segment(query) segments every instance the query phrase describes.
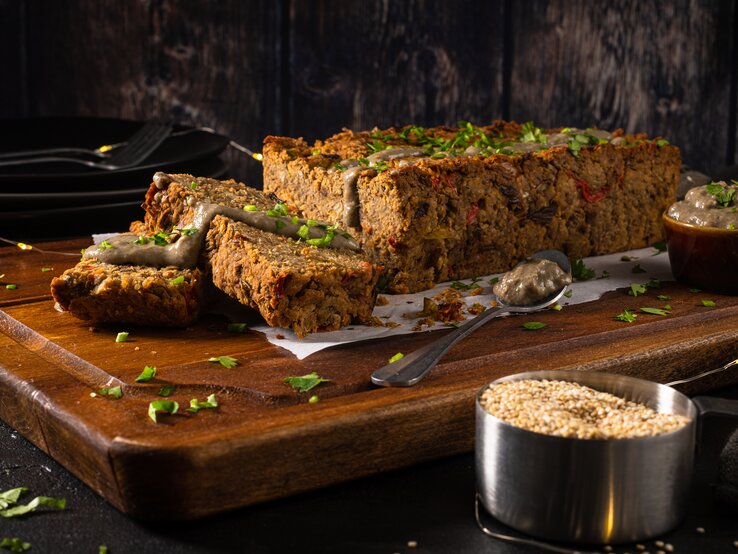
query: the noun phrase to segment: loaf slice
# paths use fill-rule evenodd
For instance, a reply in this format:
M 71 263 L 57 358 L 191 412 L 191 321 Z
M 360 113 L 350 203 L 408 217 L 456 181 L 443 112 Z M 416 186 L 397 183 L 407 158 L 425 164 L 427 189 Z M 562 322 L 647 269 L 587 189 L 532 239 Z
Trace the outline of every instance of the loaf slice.
M 269 325 L 293 329 L 298 336 L 321 330 L 335 330 L 352 322 L 371 323 L 377 283 L 382 271 L 380 266 L 368 262 L 362 254 L 346 248 L 315 247 L 298 240 L 262 230 L 221 215 L 216 215 L 207 230 L 200 265 L 206 267 L 214 285 L 232 298 L 259 311 Z M 194 219 L 198 204 L 209 203 L 241 210 L 245 204 L 262 211 L 273 210 L 278 199 L 269 197 L 262 192 L 232 181 L 221 181 L 184 175 L 170 175 L 158 173 L 148 192 L 144 204 L 146 212 L 144 221 L 133 226 L 134 232 L 146 235 L 188 226 Z M 284 207 L 293 218 L 294 207 Z
M 183 269 L 174 267 L 156 268 L 152 267 L 108 264 L 94 260 L 84 260 L 51 281 L 51 292 L 59 309 L 69 312 L 77 318 L 94 323 L 126 323 L 155 326 L 186 326 L 197 320 L 201 309 L 204 283 L 202 272 L 198 269 Z
M 664 239 L 660 216 L 675 199 L 681 161 L 679 150 L 665 141 L 614 131 L 557 129 L 545 130 L 510 122 L 497 122 L 489 126 L 423 129 L 415 126 L 361 132 L 345 131 L 312 145 L 303 140 L 284 137 L 266 137 L 264 145 L 264 189 L 291 204 L 299 205 L 307 216 L 348 226 L 371 260 L 384 265 L 390 292 L 412 292 L 428 288 L 439 282 L 505 271 L 536 250 L 557 248 L 576 258 L 644 247 Z M 394 148 L 419 149 L 420 155 L 372 162 L 372 154 Z M 356 181 L 345 178 L 351 173 Z
M 376 286 L 381 270 L 354 252 L 331 248 L 318 248 L 251 227 L 222 216 L 215 216 L 207 235 L 205 251 L 214 285 L 243 304 L 256 309 L 270 326 L 290 328 L 300 337 L 319 330 L 336 330 L 352 322 L 373 323 L 372 312 L 376 298 Z

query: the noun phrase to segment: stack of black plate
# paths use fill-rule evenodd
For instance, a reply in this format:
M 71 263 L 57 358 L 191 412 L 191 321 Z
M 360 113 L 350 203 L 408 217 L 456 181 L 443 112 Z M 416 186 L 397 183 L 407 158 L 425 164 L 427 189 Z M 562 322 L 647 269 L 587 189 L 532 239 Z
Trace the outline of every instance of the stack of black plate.
M 143 216 L 141 204 L 155 171 L 192 174 L 198 176 L 221 178 L 228 172 L 228 165 L 218 157 L 230 141 L 224 136 L 183 126 L 175 126 L 172 134 L 145 160 L 136 167 L 118 170 L 101 170 L 65 162 L 21 165 L 0 168 L 0 236 L 15 240 L 32 240 L 65 238 L 99 232 L 113 232 L 126 230 L 130 222 Z M 83 118 L 42 118 L 0 121 L 0 153 L 43 148 L 68 147 L 97 148 L 103 145 L 124 142 L 142 126 L 142 122 L 117 119 Z

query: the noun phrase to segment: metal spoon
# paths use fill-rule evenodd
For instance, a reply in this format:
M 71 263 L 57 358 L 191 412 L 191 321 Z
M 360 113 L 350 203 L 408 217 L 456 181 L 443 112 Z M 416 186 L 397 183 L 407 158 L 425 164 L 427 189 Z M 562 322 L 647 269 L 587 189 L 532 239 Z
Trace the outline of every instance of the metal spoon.
M 453 331 L 433 342 L 392 363 L 388 364 L 374 372 L 371 376 L 371 380 L 375 385 L 405 387 L 415 385 L 427 375 L 449 349 L 462 339 L 483 325 L 490 319 L 500 313 L 526 313 L 538 311 L 555 303 L 562 297 L 568 287 L 564 287 L 536 304 L 523 306 L 506 305 L 498 298 L 498 307 L 490 309 L 461 325 Z M 564 253 L 557 250 L 545 250 L 533 254 L 530 258 L 550 260 L 556 263 L 567 273 L 571 272 L 570 262 Z

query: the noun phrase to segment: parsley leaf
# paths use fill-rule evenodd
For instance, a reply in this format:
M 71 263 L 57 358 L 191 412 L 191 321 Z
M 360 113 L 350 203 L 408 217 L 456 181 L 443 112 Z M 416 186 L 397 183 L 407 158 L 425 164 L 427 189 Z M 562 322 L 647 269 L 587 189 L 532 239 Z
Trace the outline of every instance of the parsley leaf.
M 116 334 L 115 343 L 119 343 L 126 342 L 128 338 L 129 334 L 128 332 L 120 332 Z
M 627 293 L 631 296 L 636 297 L 641 294 L 645 294 L 647 291 L 647 285 L 643 284 L 631 283 L 629 292 Z
M 728 208 L 736 199 L 737 189 L 722 182 L 716 183 L 717 182 L 712 182 L 705 186 L 707 193 L 715 197 L 718 208 Z
M 668 315 L 668 311 L 663 309 L 647 307 L 643 307 L 639 309 L 641 312 L 653 315 L 663 316 L 667 316 Z
M 546 327 L 546 324 L 541 322 L 534 321 L 530 321 L 522 324 L 522 327 L 527 330 L 538 330 L 543 328 Z
M 0 510 L 0 517 L 10 518 L 20 516 L 36 510 L 39 507 L 44 507 L 60 509 L 64 509 L 66 505 L 66 500 L 43 496 L 36 497 L 27 504 L 17 504 L 18 496 L 15 496 L 15 500 L 8 502 L 10 506 Z M 19 492 L 23 492 L 28 489 L 22 486 Z M 9 492 L 17 491 L 19 489 L 13 489 Z
M 614 319 L 625 322 L 631 323 L 636 321 L 637 315 L 626 308 L 621 313 L 614 317 Z
M 715 307 L 716 305 L 716 303 L 712 300 L 706 299 L 702 299 L 701 302 L 703 306 L 708 307 Z
M 135 378 L 135 382 L 147 382 L 153 379 L 156 375 L 157 370 L 155 366 L 150 366 L 146 365 L 140 375 Z
M 176 389 L 177 388 L 173 385 L 165 385 L 160 388 L 160 389 L 157 394 L 158 396 L 165 397 L 169 397 Z
M 324 382 L 328 382 L 331 380 L 320 377 L 315 371 L 309 374 L 301 376 L 292 376 L 284 378 L 283 381 L 299 392 L 306 392 Z
M 12 552 L 18 553 L 27 551 L 31 548 L 31 544 L 23 541 L 17 537 L 11 538 L 3 537 L 5 538 L 0 539 L 0 548 L 8 550 Z
M 218 357 L 212 357 L 208 359 L 209 362 L 214 363 L 220 363 L 224 367 L 228 368 L 232 368 L 238 365 L 238 361 L 234 358 L 229 356 L 220 356 Z
M 584 261 L 581 259 L 571 259 L 571 273 L 573 279 L 582 281 L 591 279 L 595 278 L 596 274 L 595 271 L 585 265 Z

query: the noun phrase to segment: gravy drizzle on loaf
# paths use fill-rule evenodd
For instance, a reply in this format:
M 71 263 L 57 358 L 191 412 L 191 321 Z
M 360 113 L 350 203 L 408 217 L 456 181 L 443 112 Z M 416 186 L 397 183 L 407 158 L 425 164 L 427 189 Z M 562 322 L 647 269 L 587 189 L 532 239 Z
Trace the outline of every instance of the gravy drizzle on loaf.
M 540 133 L 538 140 L 525 140 L 525 136 L 516 142 L 502 142 L 491 149 L 473 145 L 457 151 L 452 147 L 446 150 L 435 147 L 397 146 L 386 145 L 386 149 L 378 151 L 364 158 L 352 158 L 342 160 L 328 172 L 341 171 L 344 183 L 343 194 L 343 210 L 342 225 L 347 228 L 358 228 L 360 224 L 360 202 L 357 187 L 359 172 L 367 170 L 381 171 L 385 169 L 381 163 L 400 159 L 398 166 L 405 166 L 414 163 L 423 158 L 436 158 L 486 156 L 496 153 L 514 155 L 535 152 L 558 146 L 565 146 L 577 135 L 592 137 L 600 141 L 619 144 L 625 141 L 622 137 L 613 137 L 613 134 L 605 130 L 566 128 L 562 132 L 550 133 Z
M 176 229 L 173 235 L 176 240 L 162 246 L 155 243 L 139 241 L 139 236 L 133 233 L 124 233 L 116 235 L 86 250 L 83 257 L 87 259 L 95 259 L 111 264 L 130 264 L 159 267 L 174 266 L 184 268 L 190 268 L 196 265 L 206 232 L 215 216 L 222 215 L 264 231 L 298 239 L 321 239 L 326 237 L 328 225 L 304 219 L 282 215 L 269 215 L 265 212 L 257 210 L 251 211 L 204 202 L 197 202 L 192 206 L 194 215 L 192 224 L 184 229 Z M 330 240 L 325 241 L 327 246 L 358 251 L 359 247 L 347 233 L 336 231 Z M 158 188 L 162 188 L 166 175 L 157 173 L 154 180 Z M 306 229 L 304 236 L 300 235 L 301 229 Z

